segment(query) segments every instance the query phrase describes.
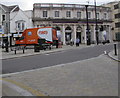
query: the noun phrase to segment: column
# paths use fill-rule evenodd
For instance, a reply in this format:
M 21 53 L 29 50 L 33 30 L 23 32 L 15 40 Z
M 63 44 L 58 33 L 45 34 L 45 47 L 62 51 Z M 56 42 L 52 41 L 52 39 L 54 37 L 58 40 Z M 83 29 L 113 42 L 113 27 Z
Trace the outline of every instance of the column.
M 112 38 L 112 34 L 113 36 L 110 24 L 108 28 L 109 37 L 109 41 L 112 42 L 113 41 Z
M 65 44 L 65 26 L 63 24 L 62 29 L 62 39 L 64 46 Z
M 86 30 L 87 28 L 85 24 L 83 27 L 84 39 L 84 43 L 86 44 L 87 43 L 86 34 Z
M 94 24 L 93 26 L 93 40 L 96 42 L 94 43 L 98 42 L 96 40 L 96 29 L 95 31 L 96 26 Z M 98 35 L 99 37 L 99 34 Z
M 76 25 L 74 25 L 73 30 L 73 40 L 75 44 L 76 42 Z

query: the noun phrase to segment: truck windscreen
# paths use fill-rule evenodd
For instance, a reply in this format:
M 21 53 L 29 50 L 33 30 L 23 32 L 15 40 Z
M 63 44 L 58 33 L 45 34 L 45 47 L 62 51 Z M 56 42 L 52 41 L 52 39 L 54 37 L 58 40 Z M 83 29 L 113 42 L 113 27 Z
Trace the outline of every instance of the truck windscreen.
M 19 40 L 23 40 L 24 38 L 24 36 L 23 36 L 19 38 Z

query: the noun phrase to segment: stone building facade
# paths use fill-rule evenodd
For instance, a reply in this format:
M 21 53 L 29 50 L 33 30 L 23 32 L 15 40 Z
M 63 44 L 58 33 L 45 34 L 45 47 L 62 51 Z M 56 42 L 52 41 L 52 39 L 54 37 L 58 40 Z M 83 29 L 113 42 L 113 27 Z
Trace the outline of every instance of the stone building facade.
M 112 34 L 112 38 L 114 41 L 118 40 L 118 37 L 120 39 L 119 35 L 120 37 L 120 1 L 113 1 L 115 2 L 111 2 L 103 5 L 103 6 L 108 7 L 110 7 L 112 12 L 111 13 L 112 20 L 111 27 L 112 27 L 111 30 Z
M 118 3 L 114 5 L 115 14 L 114 18 L 115 16 L 115 30 L 116 40 L 119 41 L 120 41 L 120 0 Z
M 80 39 L 80 43 L 86 44 L 87 42 L 86 32 L 87 27 L 86 22 L 87 24 L 86 17 L 86 9 L 85 5 L 75 4 L 66 4 L 42 3 L 35 3 L 33 6 L 33 26 L 36 27 L 40 27 L 51 26 L 57 29 L 57 33 L 58 31 L 60 38 L 61 36 L 61 42 L 62 40 L 63 44 L 68 44 L 72 39 L 75 43 L 76 42 L 76 38 L 78 38 Z M 99 41 L 100 43 L 103 39 L 103 31 L 106 31 L 106 39 L 110 41 L 112 41 L 111 29 L 111 25 L 112 21 L 111 22 L 111 17 L 110 12 L 111 14 L 111 10 L 109 7 L 97 6 L 97 20 Z M 91 43 L 96 43 L 96 33 L 95 29 L 96 27 L 95 10 L 95 6 L 93 5 L 89 5 L 88 8 L 88 19 L 90 35 L 90 39 Z

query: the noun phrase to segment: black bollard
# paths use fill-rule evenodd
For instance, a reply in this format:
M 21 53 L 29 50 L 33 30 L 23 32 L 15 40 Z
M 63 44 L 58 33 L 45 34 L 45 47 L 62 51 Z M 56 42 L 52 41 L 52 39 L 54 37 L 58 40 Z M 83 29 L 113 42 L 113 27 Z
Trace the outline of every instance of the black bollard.
M 23 53 L 24 55 L 25 51 L 23 48 Z
M 16 50 L 14 51 L 15 53 L 16 55 Z
M 117 51 L 116 44 L 114 44 L 114 52 L 117 57 Z

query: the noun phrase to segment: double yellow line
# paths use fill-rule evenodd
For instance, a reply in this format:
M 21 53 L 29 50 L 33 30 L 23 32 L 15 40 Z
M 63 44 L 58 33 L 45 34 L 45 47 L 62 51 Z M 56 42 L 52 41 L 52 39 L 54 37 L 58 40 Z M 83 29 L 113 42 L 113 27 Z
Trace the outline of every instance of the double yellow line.
M 41 93 L 36 90 L 32 89 L 32 88 L 20 83 L 9 79 L 1 78 L 0 79 L 1 80 L 3 80 L 9 82 L 18 86 L 30 92 L 35 96 L 45 96 L 45 95 Z

